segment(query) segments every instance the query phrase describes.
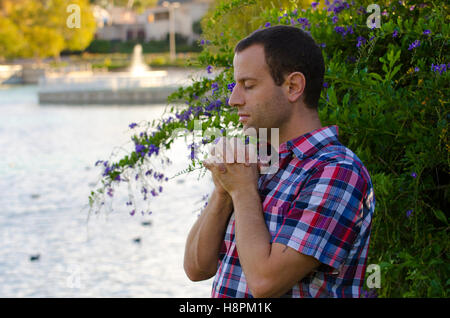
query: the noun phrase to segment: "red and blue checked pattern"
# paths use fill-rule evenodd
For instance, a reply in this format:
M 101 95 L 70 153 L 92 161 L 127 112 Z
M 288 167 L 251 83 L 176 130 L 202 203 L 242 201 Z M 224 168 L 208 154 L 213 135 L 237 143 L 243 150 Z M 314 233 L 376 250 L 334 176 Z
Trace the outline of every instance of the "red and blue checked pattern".
M 372 183 L 368 172 L 358 157 L 338 141 L 338 126 L 329 126 L 318 129 L 280 145 L 280 166 L 278 172 L 260 176 L 258 183 L 266 224 L 274 242 L 286 245 L 303 254 L 313 256 L 322 263 L 316 270 L 297 283 L 283 297 L 360 297 L 366 266 L 371 226 L 371 221 L 375 205 Z M 212 286 L 212 297 L 252 297 L 240 264 L 236 247 L 234 214 L 232 214 L 225 235 L 219 259 L 218 269 Z

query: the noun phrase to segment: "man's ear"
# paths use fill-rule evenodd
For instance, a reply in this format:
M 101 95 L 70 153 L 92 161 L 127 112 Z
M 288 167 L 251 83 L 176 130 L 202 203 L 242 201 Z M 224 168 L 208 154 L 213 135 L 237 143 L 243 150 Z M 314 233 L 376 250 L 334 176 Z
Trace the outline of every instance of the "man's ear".
M 290 102 L 296 102 L 303 94 L 306 84 L 306 80 L 304 74 L 300 72 L 293 72 L 288 75 L 285 81 L 285 82 L 287 89 L 287 97 Z

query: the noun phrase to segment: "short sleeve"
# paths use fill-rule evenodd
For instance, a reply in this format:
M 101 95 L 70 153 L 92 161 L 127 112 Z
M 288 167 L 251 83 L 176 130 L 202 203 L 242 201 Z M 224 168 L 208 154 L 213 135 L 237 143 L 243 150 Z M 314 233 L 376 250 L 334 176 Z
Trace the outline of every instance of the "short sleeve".
M 360 222 L 362 216 L 363 200 L 367 186 L 365 179 L 361 176 L 357 167 L 350 164 L 328 164 L 317 169 L 310 175 L 286 213 L 282 223 L 272 241 L 286 245 L 305 255 L 312 256 L 322 263 L 338 270 L 347 257 L 359 232 Z

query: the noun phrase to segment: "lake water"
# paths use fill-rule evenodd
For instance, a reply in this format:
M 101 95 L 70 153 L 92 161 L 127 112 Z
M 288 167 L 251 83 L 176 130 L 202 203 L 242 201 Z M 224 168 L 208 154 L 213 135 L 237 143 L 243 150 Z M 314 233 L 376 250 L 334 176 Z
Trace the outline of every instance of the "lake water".
M 211 192 L 212 184 L 210 177 L 199 178 L 197 174 L 179 176 L 164 184 L 164 191 L 152 201 L 152 215 L 129 215 L 127 206 L 117 203 L 113 213 L 89 216 L 86 207 L 88 196 L 101 171 L 93 164 L 100 159 L 107 159 L 114 147 L 126 145 L 133 133 L 128 127 L 129 123 L 159 118 L 164 110 L 164 105 L 130 106 L 88 106 L 38 105 L 36 86 L 0 87 L 0 90 L 0 258 L 0 297 L 209 297 L 212 280 L 193 283 L 186 276 L 182 267 L 185 239 L 203 204 L 201 197 Z M 174 161 L 165 173 L 169 176 L 187 167 L 189 153 L 185 141 L 176 142 L 168 155 Z M 118 191 L 116 201 L 125 201 L 125 191 Z M 34 262 L 29 259 L 37 254 L 40 258 Z M 150 221 L 151 225 L 141 224 Z M 139 237 L 140 243 L 134 242 Z

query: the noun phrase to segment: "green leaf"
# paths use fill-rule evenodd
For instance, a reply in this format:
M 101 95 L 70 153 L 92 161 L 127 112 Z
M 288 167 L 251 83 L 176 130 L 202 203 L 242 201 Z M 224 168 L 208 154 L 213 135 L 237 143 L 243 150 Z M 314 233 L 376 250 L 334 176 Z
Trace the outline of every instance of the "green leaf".
M 384 80 L 382 78 L 379 74 L 375 73 L 369 73 L 368 75 L 372 76 L 372 77 L 381 82 Z
M 441 210 L 433 209 L 433 212 L 437 219 L 438 219 L 446 224 L 448 224 L 448 222 L 447 218 L 443 212 Z

